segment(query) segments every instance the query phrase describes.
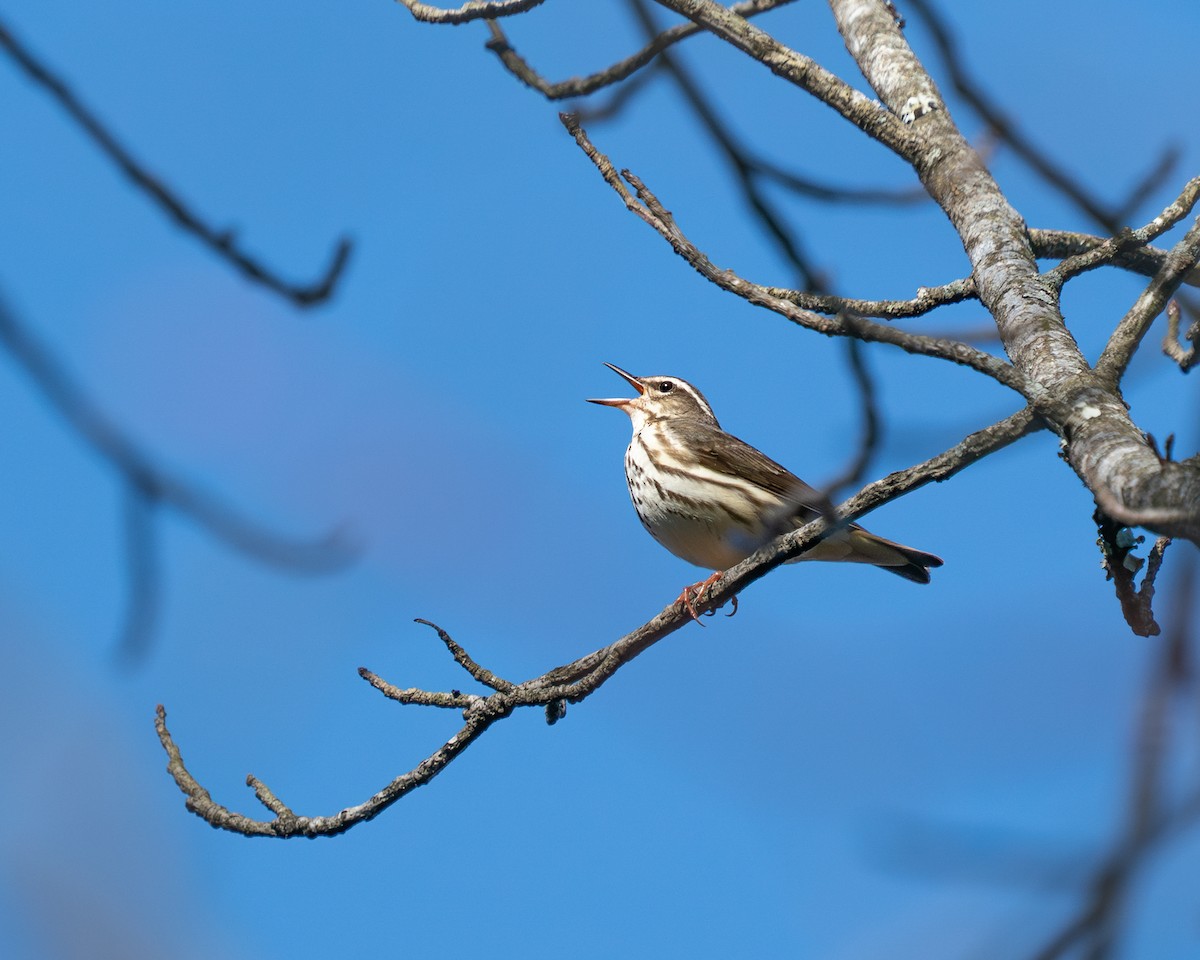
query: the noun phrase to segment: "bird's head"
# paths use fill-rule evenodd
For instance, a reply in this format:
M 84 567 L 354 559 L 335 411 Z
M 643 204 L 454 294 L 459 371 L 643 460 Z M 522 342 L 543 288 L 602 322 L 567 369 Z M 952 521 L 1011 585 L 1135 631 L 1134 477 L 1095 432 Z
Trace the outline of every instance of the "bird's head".
M 686 419 L 697 420 L 719 427 L 713 411 L 700 391 L 687 382 L 677 377 L 663 376 L 636 377 L 609 362 L 604 364 L 628 382 L 639 394 L 634 398 L 592 399 L 588 402 L 620 408 L 630 416 L 635 432 L 648 422 L 660 419 Z

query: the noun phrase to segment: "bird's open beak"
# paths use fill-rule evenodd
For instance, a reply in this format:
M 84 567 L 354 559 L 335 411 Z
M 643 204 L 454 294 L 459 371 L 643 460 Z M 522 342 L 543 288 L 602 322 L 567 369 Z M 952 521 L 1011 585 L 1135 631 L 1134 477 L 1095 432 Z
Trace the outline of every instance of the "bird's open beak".
M 628 382 L 637 392 L 640 397 L 645 391 L 645 387 L 640 380 L 622 369 L 610 363 L 605 362 L 604 364 Z M 624 409 L 637 398 L 615 398 L 613 399 L 588 399 L 588 402 L 616 407 Z

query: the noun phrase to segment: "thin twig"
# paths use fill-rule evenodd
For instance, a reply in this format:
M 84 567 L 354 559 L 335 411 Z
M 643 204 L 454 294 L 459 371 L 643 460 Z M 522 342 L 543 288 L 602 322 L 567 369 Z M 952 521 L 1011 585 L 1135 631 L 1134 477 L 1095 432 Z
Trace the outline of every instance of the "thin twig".
M 501 678 L 480 665 L 470 657 L 466 650 L 453 640 L 445 630 L 428 620 L 417 618 L 415 622 L 431 627 L 438 635 L 457 663 L 478 682 L 497 691 L 505 692 L 513 690 L 516 685 L 509 681 Z
M 1068 280 L 1085 272 L 1104 266 L 1145 246 L 1151 241 L 1166 232 L 1190 214 L 1200 198 L 1200 176 L 1188 181 L 1177 197 L 1152 220 L 1138 229 L 1122 229 L 1113 237 L 1089 246 L 1081 252 L 1068 257 L 1044 276 L 1058 289 Z M 1183 264 L 1177 246 L 1175 250 L 1164 253 L 1153 276 L 1158 277 L 1168 271 L 1176 289 L 1195 268 L 1195 263 Z
M 542 77 L 512 46 L 507 36 L 497 22 L 488 22 L 490 38 L 485 47 L 497 55 L 506 69 L 525 84 L 552 101 L 587 96 L 626 79 L 652 62 L 660 53 L 681 40 L 703 32 L 701 27 L 693 23 L 678 24 L 655 34 L 647 45 L 632 55 L 597 72 L 581 77 L 574 77 L 561 81 L 549 81 Z M 742 16 L 749 18 L 795 1 L 793 0 L 742 0 L 731 8 Z
M 1171 300 L 1167 305 L 1166 311 L 1167 319 L 1167 331 L 1162 342 L 1162 352 L 1179 365 L 1182 372 L 1187 373 L 1200 358 L 1200 319 L 1194 320 L 1184 335 L 1184 339 L 1192 345 L 1188 349 L 1184 347 L 1180 337 L 1181 308 L 1177 300 Z
M 1065 259 L 1112 243 L 1113 239 L 1079 232 L 1030 228 L 1028 232 L 1030 242 L 1036 256 L 1040 259 Z M 1161 268 L 1168 255 L 1168 251 L 1148 245 L 1117 249 L 1108 261 L 1109 265 L 1147 277 L 1154 277 Z M 1183 283 L 1193 287 L 1200 287 L 1200 268 L 1196 268 L 1184 276 Z
M 1123 317 L 1110 337 L 1096 364 L 1096 373 L 1114 384 L 1119 383 L 1150 325 L 1162 312 L 1179 287 L 1183 276 L 1200 262 L 1200 217 L 1172 250 L 1164 265 Z
M 773 297 L 787 301 L 812 312 L 830 314 L 847 313 L 866 318 L 899 319 L 922 316 L 942 306 L 977 299 L 978 296 L 973 279 L 968 277 L 937 286 L 919 288 L 916 297 L 906 300 L 865 300 L 827 295 L 770 286 L 763 288 Z
M 484 699 L 477 695 L 464 694 L 458 691 L 442 692 L 427 691 L 416 688 L 400 688 L 384 680 L 365 667 L 360 667 L 358 671 L 361 677 L 387 697 L 400 703 L 451 709 L 467 709 Z

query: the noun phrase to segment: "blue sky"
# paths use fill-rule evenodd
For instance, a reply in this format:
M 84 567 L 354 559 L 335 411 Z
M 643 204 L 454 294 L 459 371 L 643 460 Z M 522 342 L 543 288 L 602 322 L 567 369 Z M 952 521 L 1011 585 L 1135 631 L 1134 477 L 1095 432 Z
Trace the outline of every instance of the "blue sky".
M 708 286 L 624 208 L 558 124 L 556 107 L 519 85 L 483 47 L 485 27 L 431 28 L 391 3 L 45 2 L 7 5 L 6 25 L 67 78 L 148 167 L 280 273 L 299 280 L 319 273 L 337 236 L 353 236 L 355 255 L 331 304 L 301 312 L 241 278 L 168 223 L 7 60 L 0 67 L 7 140 L 0 154 L 0 290 L 102 408 L 171 469 L 280 531 L 308 537 L 345 524 L 363 545 L 356 564 L 331 576 L 292 576 L 241 557 L 169 511 L 158 521 L 164 589 L 153 651 L 139 667 L 122 670 L 112 656 L 125 598 L 120 483 L 62 423 L 7 356 L 1 362 L 0 729 L 1 946 L 17 957 L 315 957 L 485 949 L 529 957 L 772 954 L 836 958 L 1023 956 L 1077 904 L 1074 886 L 987 879 L 1024 850 L 1084 870 L 1121 820 L 1131 725 L 1155 642 L 1131 637 L 1099 568 L 1090 498 L 1044 434 L 874 513 L 865 525 L 947 559 L 927 589 L 866 569 L 810 564 L 777 571 L 744 595 L 738 617 L 680 630 L 549 729 L 534 712 L 501 723 L 438 779 L 374 821 L 332 841 L 254 842 L 211 830 L 184 810 L 151 726 L 160 701 L 192 771 L 227 806 L 258 815 L 244 775 L 256 773 L 299 813 L 327 814 L 364 799 L 443 742 L 457 718 L 388 703 L 355 675 L 362 664 L 400 686 L 468 687 L 420 616 L 439 622 L 493 671 L 519 681 L 606 644 L 656 613 L 699 574 L 647 538 L 628 503 L 621 467 L 627 420 L 582 401 L 623 389 L 601 361 L 696 382 L 728 428 L 816 484 L 837 473 L 852 451 L 858 410 L 839 346 Z M 952 20 L 973 69 L 1026 130 L 1103 198 L 1121 197 L 1171 142 L 1183 150 L 1178 170 L 1137 217 L 1149 220 L 1200 167 L 1190 68 L 1200 8 L 1178 0 L 1131 15 L 1122 3 L 970 5 Z M 762 282 L 789 284 L 789 270 L 754 228 L 693 118 L 659 78 L 620 120 L 588 127 L 597 146 L 640 175 L 714 261 Z M 774 159 L 813 177 L 846 184 L 909 185 L 913 179 L 887 152 L 716 40 L 679 48 L 727 117 Z M 903 297 L 966 272 L 960 244 L 935 208 L 837 209 L 779 195 L 815 259 L 855 296 Z M 916 463 L 1016 408 L 1014 395 L 957 367 L 879 347 L 868 350 L 887 422 L 873 477 Z M 637 48 L 637 27 L 609 5 L 553 4 L 508 26 L 513 44 L 551 78 L 590 72 Z M 1188 833 L 1151 862 L 1125 932 L 1131 957 L 1195 956 L 1194 836 Z M 1139 424 L 1195 451 L 1195 387 L 1156 353 L 1157 326 L 1125 391 Z M 1136 278 L 1094 275 L 1068 288 L 1066 317 L 1090 357 L 1141 287 Z M 762 22 L 860 87 L 824 5 L 801 3 Z M 992 168 L 1030 224 L 1093 229 L 1002 150 Z M 978 325 L 983 310 L 971 304 L 913 324 L 915 330 Z M 932 831 L 967 868 L 939 869 L 916 827 Z M 909 41 L 938 70 L 929 39 L 910 15 Z M 950 101 L 969 135 L 980 124 Z

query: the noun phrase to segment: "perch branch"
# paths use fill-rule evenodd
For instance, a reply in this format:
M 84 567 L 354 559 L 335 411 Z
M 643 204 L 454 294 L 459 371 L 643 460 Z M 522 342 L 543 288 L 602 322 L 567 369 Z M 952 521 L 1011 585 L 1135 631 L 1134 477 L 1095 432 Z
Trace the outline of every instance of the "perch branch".
M 483 696 L 395 688 L 364 668 L 359 672 L 369 683 L 402 703 L 461 708 L 465 724 L 436 751 L 365 801 L 331 816 L 296 816 L 252 775 L 246 781 L 273 816 L 271 820 L 254 820 L 218 804 L 185 767 L 180 750 L 167 728 L 165 708 L 157 707 L 155 727 L 168 759 L 167 770 L 186 797 L 186 808 L 215 827 L 252 837 L 334 836 L 375 817 L 406 794 L 428 783 L 493 724 L 523 707 L 540 707 L 553 722 L 563 715 L 563 703 L 581 703 L 626 664 L 660 640 L 693 621 L 689 612 L 674 602 L 642 626 L 610 645 L 520 684 L 506 684 L 480 666 L 439 627 L 427 621 L 418 621 L 434 628 L 457 661 L 475 678 L 486 677 L 495 681 L 494 692 Z M 1041 428 L 1041 424 L 1027 408 L 977 432 L 935 457 L 871 483 L 841 505 L 837 514 L 843 524 L 928 483 L 944 481 L 971 464 Z M 776 567 L 815 545 L 835 529 L 836 523 L 823 517 L 775 540 L 723 574 L 700 609 L 707 612 L 719 608 Z

